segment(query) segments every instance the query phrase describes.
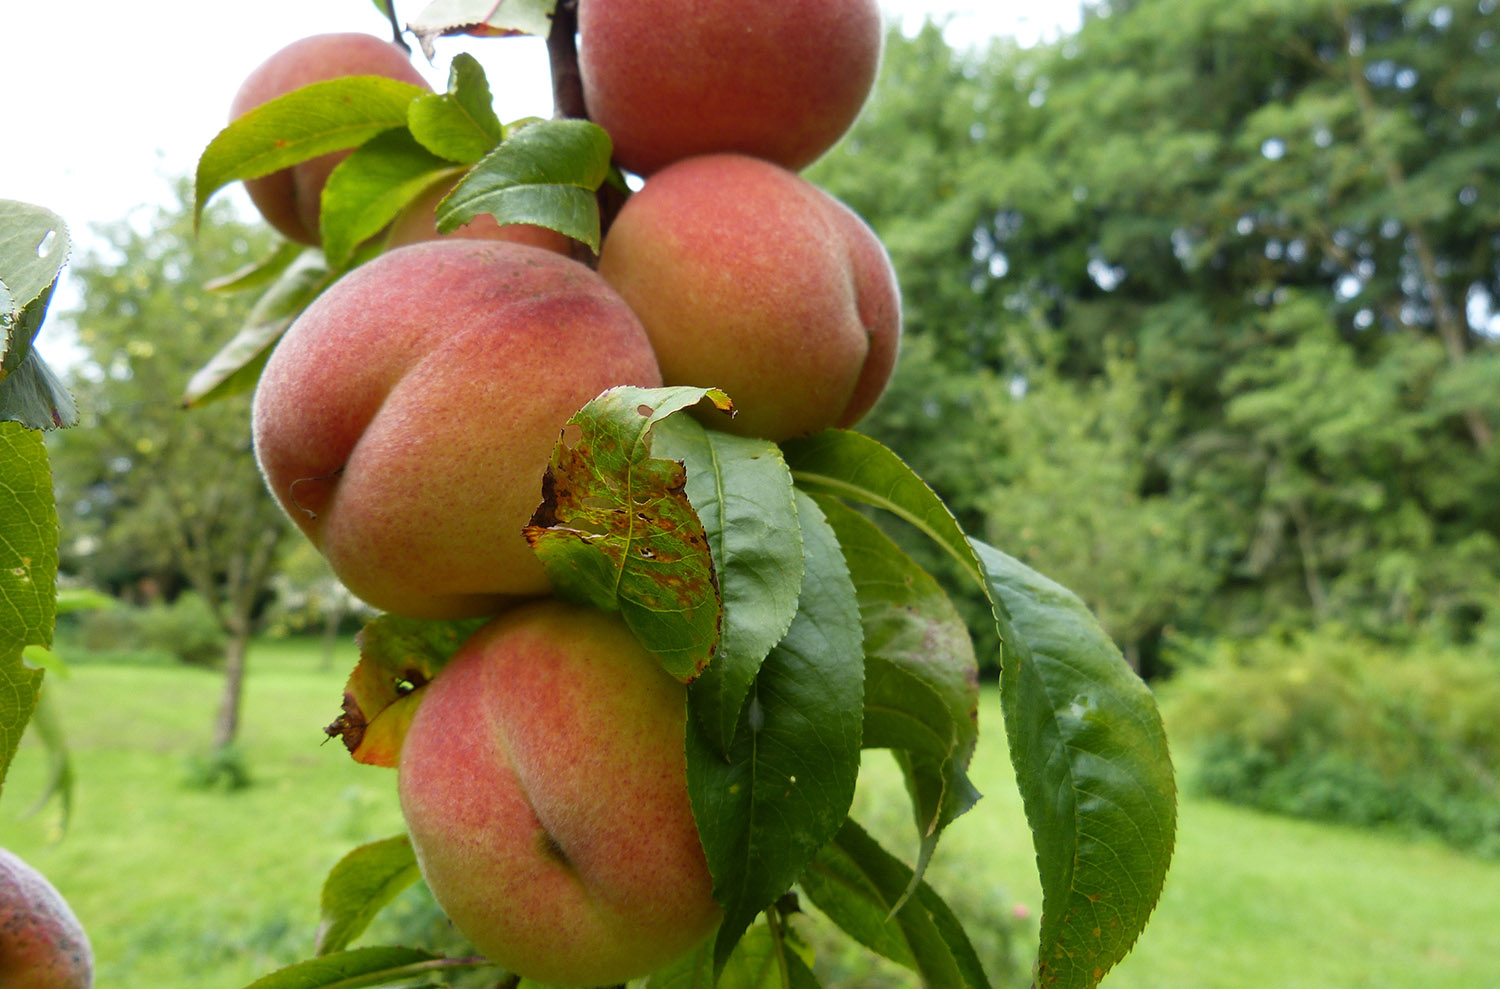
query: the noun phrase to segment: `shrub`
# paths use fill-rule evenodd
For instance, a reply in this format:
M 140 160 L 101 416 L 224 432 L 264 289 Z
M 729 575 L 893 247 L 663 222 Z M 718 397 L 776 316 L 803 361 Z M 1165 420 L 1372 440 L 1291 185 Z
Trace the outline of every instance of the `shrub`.
M 60 647 L 64 649 L 70 662 L 104 661 L 128 663 L 135 665 L 164 665 L 174 662 L 205 666 L 217 664 L 224 655 L 227 637 L 203 599 L 196 594 L 184 593 L 170 603 L 156 603 L 143 608 L 124 604 L 111 608 L 81 613 L 65 626 L 59 625 Z
M 1174 741 L 1191 749 L 1195 768 L 1190 784 L 1208 795 L 1289 815 L 1434 834 L 1452 845 L 1500 858 L 1500 792 L 1495 767 L 1500 766 L 1500 659 L 1481 651 L 1461 651 L 1451 647 L 1393 650 L 1334 627 L 1313 633 L 1215 645 L 1163 687 L 1163 706 Z

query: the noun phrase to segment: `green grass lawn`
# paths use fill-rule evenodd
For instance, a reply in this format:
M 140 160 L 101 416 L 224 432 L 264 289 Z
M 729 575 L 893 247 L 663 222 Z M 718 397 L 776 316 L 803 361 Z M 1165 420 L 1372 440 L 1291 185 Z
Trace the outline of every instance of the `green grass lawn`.
M 231 794 L 185 788 L 187 761 L 209 741 L 221 680 L 215 673 L 189 669 L 76 664 L 69 679 L 48 678 L 73 751 L 78 780 L 73 825 L 55 842 L 55 812 L 25 818 L 46 773 L 41 749 L 27 739 L 0 800 L 0 842 L 46 872 L 69 898 L 95 943 L 100 988 L 232 989 L 310 951 L 322 875 L 350 847 L 400 830 L 393 772 L 354 765 L 337 742 L 324 743 L 321 727 L 334 718 L 354 649 L 345 642 L 333 670 L 322 670 L 314 643 L 270 642 L 256 647 L 246 687 L 242 744 L 256 785 Z M 1118 989 L 1248 987 L 1258 989 L 1500 986 L 1495 917 L 1500 917 L 1500 864 L 1464 857 L 1436 845 L 1271 817 L 1190 797 L 1182 803 L 1178 851 L 1161 906 L 1133 954 L 1103 984 Z M 986 696 L 974 775 L 987 798 L 946 835 L 931 874 L 934 884 L 983 938 L 987 920 L 1034 935 L 1039 898 L 1031 850 L 1000 734 L 998 698 Z M 870 753 L 854 813 L 895 850 L 907 853 L 915 844 L 898 779 L 884 753 Z M 848 978 L 851 986 L 912 984 L 874 971 Z

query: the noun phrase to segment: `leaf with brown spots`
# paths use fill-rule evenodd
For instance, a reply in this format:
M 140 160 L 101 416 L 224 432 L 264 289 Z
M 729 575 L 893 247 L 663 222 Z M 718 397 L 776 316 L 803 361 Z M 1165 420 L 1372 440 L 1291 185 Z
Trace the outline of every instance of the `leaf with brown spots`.
M 620 613 L 637 638 L 660 659 L 666 671 L 684 682 L 692 680 L 712 658 L 720 632 L 721 610 L 715 571 L 705 531 L 685 492 L 685 469 L 681 463 L 651 456 L 652 425 L 706 398 L 726 413 L 733 407 L 721 391 L 698 388 L 643 389 L 623 386 L 603 393 L 571 418 L 558 443 L 543 482 L 544 499 L 524 533 L 547 572 L 559 597 Z
M 324 730 L 327 735 L 340 738 L 358 763 L 395 768 L 402 740 L 420 701 L 421 690 L 441 669 L 469 636 L 488 620 L 483 618 L 458 621 L 428 621 L 384 615 L 365 626 L 356 639 L 362 654 L 345 687 L 341 714 Z

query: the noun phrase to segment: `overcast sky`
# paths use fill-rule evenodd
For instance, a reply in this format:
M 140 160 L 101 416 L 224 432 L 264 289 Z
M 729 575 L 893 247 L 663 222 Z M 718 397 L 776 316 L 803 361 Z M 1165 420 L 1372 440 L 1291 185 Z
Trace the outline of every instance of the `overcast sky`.
M 389 27 L 369 0 L 261 0 L 231 4 L 202 0 L 0 0 L 0 104 L 7 146 L 0 158 L 0 197 L 43 205 L 63 216 L 76 242 L 87 242 L 89 225 L 126 216 L 136 205 L 169 201 L 169 178 L 192 172 L 199 153 L 224 123 L 229 103 L 241 80 L 268 55 L 298 37 L 327 31 L 356 30 L 385 35 Z M 1078 25 L 1077 0 L 881 0 L 882 8 L 910 31 L 926 15 L 949 18 L 948 39 L 955 45 L 974 44 L 1001 33 L 1029 42 Z M 484 63 L 501 119 L 550 114 L 551 102 L 544 46 L 539 39 L 439 39 L 436 66 L 417 63 L 436 89 L 445 87 L 448 61 L 460 51 L 469 51 Z M 421 0 L 397 0 L 397 12 L 407 18 L 421 10 Z M 237 188 L 219 195 L 242 196 Z

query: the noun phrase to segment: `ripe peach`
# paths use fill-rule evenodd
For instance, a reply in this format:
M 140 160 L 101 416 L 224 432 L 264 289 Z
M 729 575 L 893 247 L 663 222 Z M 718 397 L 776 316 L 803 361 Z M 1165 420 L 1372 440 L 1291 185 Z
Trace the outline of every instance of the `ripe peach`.
M 482 952 L 524 978 L 545 983 L 596 986 L 642 976 L 689 950 L 712 930 L 720 915 L 687 795 L 684 752 L 685 692 L 614 614 L 551 600 L 521 606 L 481 628 L 426 688 L 401 750 L 398 774 L 401 805 L 423 875 L 437 901 L 462 933 Z
M 231 103 L 231 120 L 268 101 L 311 83 L 354 75 L 379 75 L 430 88 L 401 48 L 380 38 L 359 33 L 331 33 L 311 36 L 292 43 L 271 56 L 247 77 Z M 320 244 L 319 225 L 322 191 L 331 170 L 351 152 L 340 150 L 244 183 L 253 203 L 272 226 L 291 240 L 314 246 Z
M 589 268 L 551 252 L 501 241 L 451 239 L 398 247 L 353 270 L 324 292 L 293 324 L 269 358 L 252 405 L 255 448 L 267 485 L 351 591 L 378 608 L 421 619 L 493 614 L 515 598 L 548 592 L 547 578 L 520 532 L 541 501 L 544 470 L 566 419 L 603 390 L 617 385 L 658 386 L 661 378 L 647 338 L 625 303 Z
M 0 984 L 9 989 L 88 989 L 93 983 L 93 957 L 89 942 L 75 915 L 55 888 L 35 869 L 7 850 L 0 848 Z
M 573 242 L 571 238 L 549 228 L 528 224 L 498 224 L 491 215 L 482 214 L 448 234 L 439 234 L 436 225 L 436 209 L 439 203 L 452 189 L 456 182 L 444 182 L 429 188 L 411 202 L 393 222 L 387 234 L 386 249 L 448 237 L 501 240 L 547 249 L 566 256 L 571 254 Z
M 738 155 L 713 155 L 683 160 L 654 175 L 623 207 L 603 243 L 598 271 L 637 312 L 656 350 L 666 384 L 723 387 L 739 412 L 733 420 L 705 420 L 734 432 L 777 440 L 858 421 L 880 396 L 894 366 L 900 338 L 900 300 L 893 270 L 880 241 L 851 210 L 792 172 L 761 160 Z
M 625 168 L 646 175 L 687 156 L 723 151 L 744 152 L 799 170 L 820 156 L 849 128 L 871 90 L 878 66 L 883 35 L 877 0 L 784 0 L 749 5 L 738 0 L 579 0 L 579 64 L 589 117 L 606 129 L 614 140 L 616 160 Z

